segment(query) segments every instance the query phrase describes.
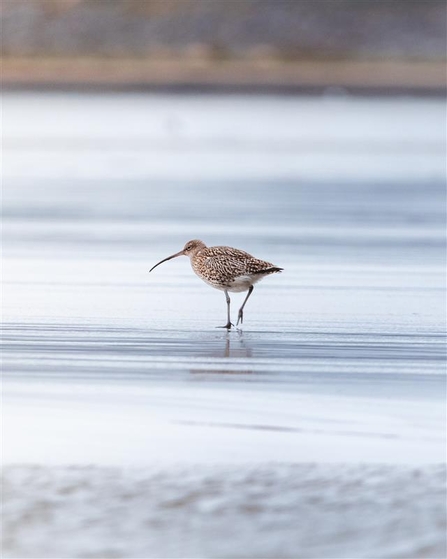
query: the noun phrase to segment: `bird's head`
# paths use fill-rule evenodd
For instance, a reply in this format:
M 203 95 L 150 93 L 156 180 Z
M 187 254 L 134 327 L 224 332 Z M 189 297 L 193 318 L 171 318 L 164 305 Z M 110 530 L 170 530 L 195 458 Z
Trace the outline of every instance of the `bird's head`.
M 194 256 L 198 251 L 206 247 L 205 242 L 195 239 L 197 240 L 192 240 L 187 242 L 182 250 L 162 260 L 155 265 L 151 268 L 150 272 L 160 264 L 176 257 L 184 255 L 190 257 Z
M 207 247 L 203 241 L 199 240 L 195 239 L 197 240 L 192 240 L 187 242 L 184 247 L 182 253 L 183 254 L 187 256 L 190 256 L 195 254 L 200 250 Z

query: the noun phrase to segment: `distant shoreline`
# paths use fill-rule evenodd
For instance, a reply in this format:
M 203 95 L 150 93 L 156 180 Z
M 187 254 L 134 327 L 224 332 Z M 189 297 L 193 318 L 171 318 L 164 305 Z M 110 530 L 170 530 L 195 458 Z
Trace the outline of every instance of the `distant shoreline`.
M 446 69 L 444 61 L 434 62 L 388 61 L 312 61 L 246 60 L 170 59 L 157 60 L 151 59 L 61 58 L 38 59 L 28 58 L 3 58 L 2 63 L 2 87 L 4 91 L 18 90 L 107 91 L 141 91 L 175 93 L 215 93 L 334 94 L 385 95 L 408 94 L 430 96 L 443 96 L 446 91 Z

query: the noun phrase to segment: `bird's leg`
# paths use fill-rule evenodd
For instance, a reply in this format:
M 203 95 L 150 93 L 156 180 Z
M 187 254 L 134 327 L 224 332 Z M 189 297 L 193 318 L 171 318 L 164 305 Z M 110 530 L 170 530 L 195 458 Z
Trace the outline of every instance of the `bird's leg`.
M 234 325 L 231 323 L 230 314 L 230 298 L 227 290 L 224 290 L 225 295 L 226 299 L 227 307 L 227 324 L 223 326 L 220 327 L 222 328 L 226 328 L 229 330 Z
M 243 322 L 243 311 L 244 307 L 254 288 L 252 287 L 254 286 L 250 286 L 246 297 L 241 307 L 238 312 L 238 318 L 237 325 L 238 325 L 240 321 L 241 325 Z

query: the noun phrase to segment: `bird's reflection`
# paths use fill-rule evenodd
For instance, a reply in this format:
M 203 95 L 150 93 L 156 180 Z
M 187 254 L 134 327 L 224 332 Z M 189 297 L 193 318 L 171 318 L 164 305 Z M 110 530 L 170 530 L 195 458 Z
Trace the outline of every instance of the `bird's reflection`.
M 211 351 L 208 347 L 206 352 L 196 355 L 196 357 L 205 357 L 212 360 L 202 367 L 198 368 L 190 369 L 190 373 L 199 374 L 238 374 L 240 375 L 253 374 L 253 370 L 249 365 L 252 354 L 252 348 L 245 339 L 242 330 L 238 330 L 235 332 L 226 332 L 219 336 L 219 341 L 220 347 L 215 346 Z

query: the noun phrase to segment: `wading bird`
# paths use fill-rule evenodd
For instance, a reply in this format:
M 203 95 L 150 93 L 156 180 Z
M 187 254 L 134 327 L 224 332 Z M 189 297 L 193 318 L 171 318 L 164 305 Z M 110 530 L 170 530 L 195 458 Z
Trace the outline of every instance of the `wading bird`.
M 241 250 L 226 246 L 207 247 L 202 240 L 192 240 L 187 242 L 182 250 L 162 260 L 152 267 L 150 272 L 162 263 L 179 256 L 185 255 L 189 257 L 193 271 L 205 282 L 217 289 L 224 291 L 227 305 L 227 322 L 222 328 L 230 329 L 233 325 L 230 318 L 230 301 L 229 292 L 248 292 L 238 313 L 237 325 L 243 322 L 243 309 L 254 288 L 253 285 L 268 275 L 282 271 L 283 269 L 265 261 L 260 260 Z

